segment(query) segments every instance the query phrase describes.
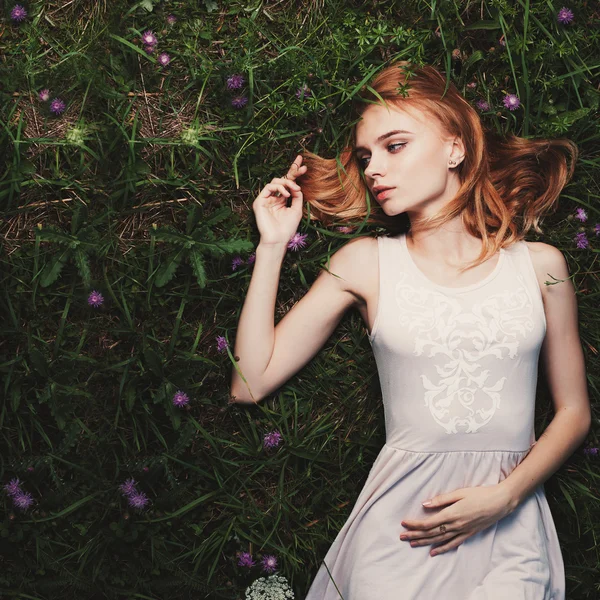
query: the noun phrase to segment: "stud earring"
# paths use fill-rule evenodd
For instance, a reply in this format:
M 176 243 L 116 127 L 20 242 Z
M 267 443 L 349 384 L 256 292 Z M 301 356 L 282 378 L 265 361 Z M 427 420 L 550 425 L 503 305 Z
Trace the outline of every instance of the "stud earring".
M 449 163 L 450 166 L 454 166 L 456 165 L 456 161 L 452 160 L 450 160 Z

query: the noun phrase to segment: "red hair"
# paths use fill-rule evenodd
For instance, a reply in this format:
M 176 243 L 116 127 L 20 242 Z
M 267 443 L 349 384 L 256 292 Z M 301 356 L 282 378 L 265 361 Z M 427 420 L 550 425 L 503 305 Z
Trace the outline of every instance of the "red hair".
M 353 109 L 358 118 L 371 103 L 383 101 L 400 109 L 414 107 L 438 121 L 448 135 L 460 137 L 465 147 L 465 158 L 456 168 L 461 184 L 456 196 L 435 215 L 420 222 L 425 225 L 436 227 L 460 215 L 467 230 L 483 242 L 481 255 L 464 269 L 480 264 L 495 254 L 499 249 L 522 239 L 531 228 L 542 234 L 538 221 L 547 213 L 556 208 L 560 192 L 572 177 L 579 152 L 577 145 L 569 139 L 528 139 L 509 134 L 504 138 L 483 128 L 479 115 L 445 76 L 429 64 L 419 67 L 406 61 L 398 61 L 383 69 L 354 99 Z M 296 179 L 303 190 L 303 216 L 326 224 L 356 224 L 357 219 L 384 227 L 394 234 L 407 228 L 406 215 L 387 216 L 372 195 L 364 180 L 364 175 L 353 150 L 355 143 L 355 121 L 346 147 L 336 158 L 326 159 L 305 150 L 302 154 L 308 172 Z

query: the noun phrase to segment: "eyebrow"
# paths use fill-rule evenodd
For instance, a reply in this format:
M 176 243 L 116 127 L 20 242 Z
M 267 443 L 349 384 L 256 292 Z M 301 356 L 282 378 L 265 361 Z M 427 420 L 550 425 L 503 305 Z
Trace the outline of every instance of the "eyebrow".
M 388 132 L 378 137 L 376 141 L 378 143 L 396 134 L 408 134 L 413 135 L 413 133 L 409 131 L 405 130 L 394 130 L 389 132 Z M 366 150 L 367 148 L 360 146 L 356 146 L 353 152 L 357 152 L 361 150 Z

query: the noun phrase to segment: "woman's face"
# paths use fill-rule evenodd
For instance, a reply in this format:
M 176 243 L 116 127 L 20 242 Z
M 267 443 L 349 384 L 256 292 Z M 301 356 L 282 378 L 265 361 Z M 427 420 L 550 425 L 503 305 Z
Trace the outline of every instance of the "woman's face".
M 389 109 L 379 104 L 373 104 L 366 109 L 356 127 L 356 140 L 355 155 L 365 174 L 369 189 L 386 214 L 390 216 L 405 212 L 409 214 L 426 216 L 440 209 L 442 204 L 453 198 L 460 186 L 458 175 L 449 164 L 449 160 L 455 160 L 457 165 L 465 154 L 460 138 L 446 136 L 436 120 L 412 107 L 401 111 L 388 103 Z M 375 186 L 393 187 L 383 198 L 378 198 L 373 190 Z

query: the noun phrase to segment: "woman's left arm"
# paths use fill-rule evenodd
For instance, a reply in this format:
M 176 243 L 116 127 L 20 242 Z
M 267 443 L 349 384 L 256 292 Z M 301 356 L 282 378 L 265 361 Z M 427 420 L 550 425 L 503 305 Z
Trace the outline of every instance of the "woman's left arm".
M 546 334 L 541 352 L 556 415 L 522 462 L 498 485 L 505 489 L 511 512 L 539 485 L 545 482 L 572 454 L 588 434 L 591 424 L 591 411 L 587 388 L 584 358 L 578 327 L 578 312 L 575 291 L 564 255 L 559 249 L 545 243 L 528 243 L 536 272 L 542 282 L 550 275 L 559 281 L 545 286 L 542 293 L 544 303 L 547 326 Z

